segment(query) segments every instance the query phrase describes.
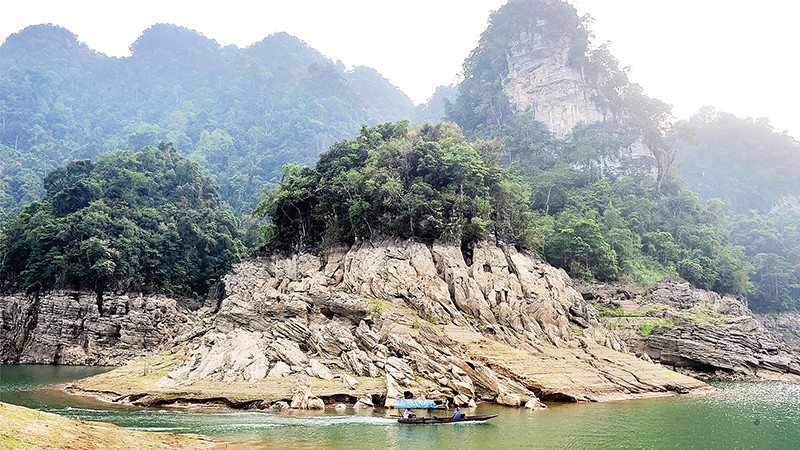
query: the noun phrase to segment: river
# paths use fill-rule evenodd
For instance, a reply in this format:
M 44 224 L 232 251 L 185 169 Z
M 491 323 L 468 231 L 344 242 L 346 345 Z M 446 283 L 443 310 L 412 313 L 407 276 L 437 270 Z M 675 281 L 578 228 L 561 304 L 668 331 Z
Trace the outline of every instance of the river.
M 414 426 L 398 424 L 387 415 L 395 412 L 377 409 L 373 412 L 292 412 L 275 414 L 207 408 L 146 409 L 103 403 L 91 399 L 63 394 L 56 384 L 99 373 L 107 369 L 92 367 L 42 366 L 0 366 L 0 400 L 84 420 L 108 422 L 138 430 L 204 434 L 226 439 L 245 440 L 251 448 L 452 448 L 474 449 L 501 448 L 548 448 L 571 449 L 604 448 L 800 448 L 800 384 L 768 383 L 721 383 L 719 393 L 699 396 L 689 395 L 666 398 L 616 402 L 554 405 L 545 410 L 532 412 L 521 409 L 487 406 L 465 411 L 469 414 L 499 413 L 499 417 L 485 423 Z

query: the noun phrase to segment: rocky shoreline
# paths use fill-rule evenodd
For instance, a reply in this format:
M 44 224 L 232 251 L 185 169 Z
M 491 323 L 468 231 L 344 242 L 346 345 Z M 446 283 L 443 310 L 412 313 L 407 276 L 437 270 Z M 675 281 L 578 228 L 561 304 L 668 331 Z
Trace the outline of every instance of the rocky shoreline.
M 690 287 L 687 283 L 663 281 L 649 288 L 641 289 L 609 285 L 584 285 L 580 287 L 584 297 L 600 310 L 604 322 L 627 342 L 631 351 L 673 369 L 704 380 L 745 381 L 783 381 L 800 382 L 800 348 L 790 338 L 794 335 L 791 327 L 798 322 L 789 314 L 772 317 L 760 317 L 753 314 L 742 300 Z M 783 335 L 767 328 L 762 322 L 771 323 L 774 330 L 784 329 Z
M 106 295 L 102 314 L 91 294 L 55 293 L 38 297 L 0 296 L 0 355 L 3 363 L 102 365 L 124 366 L 109 373 L 74 383 L 68 391 L 141 406 L 211 402 L 238 408 L 274 409 L 293 408 L 389 407 L 403 395 L 426 396 L 464 407 L 482 402 L 538 408 L 549 402 L 603 401 L 710 391 L 702 380 L 769 380 L 800 381 L 800 350 L 796 347 L 797 315 L 754 316 L 741 300 L 691 288 L 686 284 L 665 281 L 649 288 L 575 283 L 562 271 L 514 249 L 485 243 L 472 248 L 385 239 L 329 251 L 323 255 L 261 255 L 239 263 L 224 280 L 226 294 L 220 304 L 192 312 L 168 297 Z
M 542 408 L 546 402 L 604 401 L 710 391 L 711 386 L 628 353 L 624 342 L 604 326 L 595 310 L 585 301 L 564 272 L 511 248 L 483 244 L 467 251 L 454 246 L 385 239 L 330 251 L 324 255 L 262 256 L 242 262 L 224 279 L 227 294 L 216 313 L 193 324 L 163 350 L 125 367 L 73 384 L 70 390 L 107 395 L 114 401 L 150 406 L 181 402 L 220 402 L 237 407 L 265 409 L 393 406 L 394 399 L 409 395 L 439 399 L 460 407 L 486 401 L 515 407 Z
M 199 318 L 190 311 L 180 306 L 176 300 L 164 296 L 122 295 L 107 294 L 104 298 L 102 312 L 98 307 L 94 294 L 77 292 L 56 292 L 37 296 L 13 295 L 0 297 L 0 364 L 47 364 L 121 366 L 154 352 L 189 329 Z

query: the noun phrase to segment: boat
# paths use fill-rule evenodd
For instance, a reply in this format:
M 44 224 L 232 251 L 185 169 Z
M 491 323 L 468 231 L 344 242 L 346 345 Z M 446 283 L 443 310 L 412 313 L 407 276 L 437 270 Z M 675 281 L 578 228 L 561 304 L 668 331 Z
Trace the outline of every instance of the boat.
M 439 409 L 446 409 L 445 405 L 432 400 L 422 399 L 398 399 L 395 405 L 395 409 L 404 409 L 408 410 L 415 409 L 428 409 L 429 417 L 419 417 L 412 413 L 406 417 L 402 416 L 398 416 L 398 422 L 404 424 L 448 424 L 466 422 L 482 422 L 497 417 L 497 414 L 464 416 L 458 418 L 450 417 L 437 417 L 432 415 L 432 410 Z
M 404 424 L 445 424 L 466 422 L 479 421 L 481 422 L 497 417 L 497 414 L 491 414 L 487 415 L 482 415 L 466 416 L 461 418 L 443 417 L 427 417 L 403 418 L 399 418 L 397 422 Z

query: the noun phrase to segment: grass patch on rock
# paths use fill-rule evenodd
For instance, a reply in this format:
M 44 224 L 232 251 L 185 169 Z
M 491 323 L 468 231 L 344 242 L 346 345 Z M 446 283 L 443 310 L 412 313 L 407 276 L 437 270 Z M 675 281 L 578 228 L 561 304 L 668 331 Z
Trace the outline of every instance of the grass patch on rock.
M 592 305 L 597 310 L 599 315 L 604 318 L 615 317 L 643 317 L 647 315 L 643 312 L 639 311 L 631 311 L 625 310 L 622 306 L 618 305 L 611 306 L 607 304 L 596 303 Z
M 656 320 L 652 321 L 644 321 L 639 324 L 638 329 L 638 334 L 643 337 L 646 337 L 650 335 L 654 329 L 658 327 L 663 328 L 671 328 L 675 326 L 675 323 L 671 319 L 667 318 L 665 319 Z

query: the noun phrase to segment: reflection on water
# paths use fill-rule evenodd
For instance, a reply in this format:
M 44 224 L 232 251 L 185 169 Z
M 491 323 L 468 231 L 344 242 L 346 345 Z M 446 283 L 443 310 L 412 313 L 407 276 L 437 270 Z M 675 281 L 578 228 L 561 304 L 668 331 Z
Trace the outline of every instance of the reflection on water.
M 391 418 L 389 411 L 318 413 L 296 411 L 277 414 L 216 409 L 146 409 L 101 403 L 91 399 L 66 395 L 51 385 L 100 372 L 104 369 L 46 366 L 0 366 L 0 400 L 20 404 L 85 420 L 108 422 L 138 430 L 205 434 L 248 441 L 248 448 L 401 448 L 604 448 L 797 448 L 800 437 L 800 384 L 738 383 L 720 384 L 721 393 L 702 396 L 684 396 L 633 401 L 553 406 L 538 412 L 484 405 L 471 413 L 478 414 L 499 413 L 499 417 L 488 422 L 451 425 L 401 425 Z

